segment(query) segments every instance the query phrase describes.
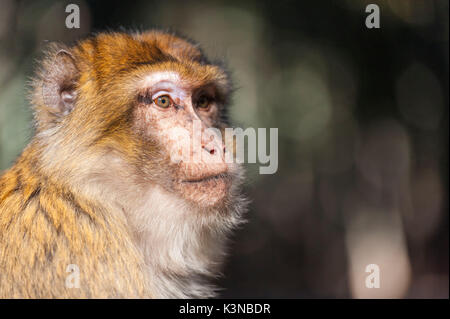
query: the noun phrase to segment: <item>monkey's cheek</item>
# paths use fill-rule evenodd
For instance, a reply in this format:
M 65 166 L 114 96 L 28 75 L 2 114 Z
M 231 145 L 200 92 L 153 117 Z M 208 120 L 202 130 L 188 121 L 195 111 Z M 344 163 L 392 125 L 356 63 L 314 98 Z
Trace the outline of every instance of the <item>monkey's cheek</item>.
M 228 193 L 230 188 L 230 182 L 224 179 L 216 179 L 212 180 L 198 182 L 188 183 L 179 183 L 179 190 L 184 198 L 189 201 L 194 202 L 200 206 L 205 207 L 210 207 L 217 206 L 221 203 Z

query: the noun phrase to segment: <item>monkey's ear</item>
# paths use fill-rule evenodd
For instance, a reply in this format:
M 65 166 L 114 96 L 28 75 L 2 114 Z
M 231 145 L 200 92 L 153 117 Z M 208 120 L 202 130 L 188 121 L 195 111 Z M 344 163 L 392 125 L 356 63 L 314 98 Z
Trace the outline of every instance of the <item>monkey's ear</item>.
M 77 83 L 79 76 L 79 71 L 76 65 L 75 60 L 72 54 L 66 50 L 60 49 L 47 61 L 43 77 L 42 94 L 44 103 L 49 112 L 53 115 L 59 117 L 67 115 L 73 110 L 77 96 Z

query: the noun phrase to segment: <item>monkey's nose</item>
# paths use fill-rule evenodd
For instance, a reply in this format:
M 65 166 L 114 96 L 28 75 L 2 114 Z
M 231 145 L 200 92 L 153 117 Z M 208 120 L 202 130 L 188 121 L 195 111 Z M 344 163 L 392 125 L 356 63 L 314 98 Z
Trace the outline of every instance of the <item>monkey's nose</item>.
M 213 146 L 206 146 L 202 145 L 202 149 L 203 149 L 209 153 L 209 154 L 214 155 L 216 152 L 216 148 Z M 226 148 L 224 145 L 222 150 L 223 154 L 227 153 L 226 152 Z
M 214 159 L 220 159 L 224 160 L 225 149 L 225 145 L 224 144 L 220 139 L 216 138 L 213 136 L 209 137 L 211 138 L 204 138 L 201 143 L 202 151 L 206 151 L 209 155 L 210 160 Z

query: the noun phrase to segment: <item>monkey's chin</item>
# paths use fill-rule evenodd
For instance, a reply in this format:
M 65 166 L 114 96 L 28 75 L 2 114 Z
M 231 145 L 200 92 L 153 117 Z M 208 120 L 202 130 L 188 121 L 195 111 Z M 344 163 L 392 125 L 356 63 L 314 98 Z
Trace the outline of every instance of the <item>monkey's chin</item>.
M 223 204 L 224 200 L 227 195 L 229 191 L 231 182 L 227 178 L 219 177 L 214 177 L 205 179 L 184 181 L 180 182 L 179 186 L 179 190 L 184 198 L 189 201 L 199 206 L 207 208 L 219 206 Z

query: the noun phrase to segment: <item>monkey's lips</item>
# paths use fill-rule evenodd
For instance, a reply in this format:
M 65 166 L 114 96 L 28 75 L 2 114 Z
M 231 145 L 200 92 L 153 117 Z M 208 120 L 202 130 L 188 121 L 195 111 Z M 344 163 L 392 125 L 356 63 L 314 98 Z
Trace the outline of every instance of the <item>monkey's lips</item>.
M 225 198 L 229 190 L 231 183 L 231 176 L 227 173 L 221 173 L 212 175 L 193 177 L 183 179 L 179 185 L 179 189 L 185 198 L 195 202 L 202 206 L 216 206 Z
M 187 183 L 189 184 L 210 182 L 222 180 L 226 181 L 230 179 L 230 177 L 228 173 L 219 173 L 221 174 L 217 174 L 205 176 L 196 177 L 183 180 L 182 179 L 182 183 Z

